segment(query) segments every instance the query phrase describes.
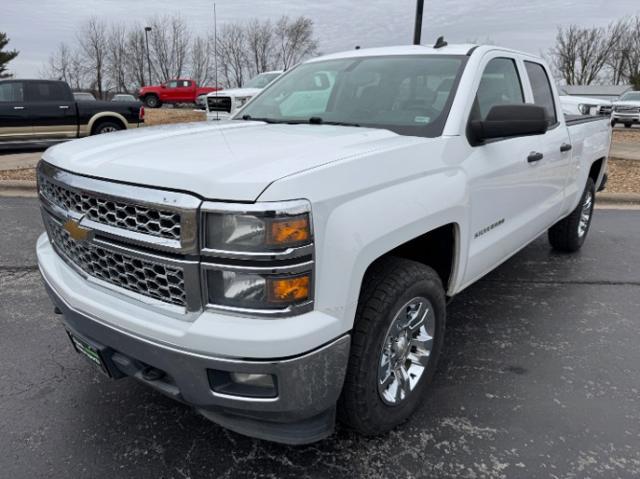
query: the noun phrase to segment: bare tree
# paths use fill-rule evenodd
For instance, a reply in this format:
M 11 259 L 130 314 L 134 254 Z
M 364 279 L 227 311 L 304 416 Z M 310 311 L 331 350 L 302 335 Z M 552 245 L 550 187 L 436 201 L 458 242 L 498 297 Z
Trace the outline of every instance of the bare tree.
M 626 80 L 633 85 L 636 90 L 640 90 L 640 15 L 630 20 L 626 42 Z
M 91 78 L 91 87 L 97 94 L 99 98 L 103 98 L 105 89 L 105 77 L 107 50 L 107 28 L 105 23 L 93 17 L 81 28 L 78 36 L 78 40 L 87 72 L 87 76 Z
M 576 25 L 572 25 L 566 28 L 559 27 L 556 37 L 556 46 L 549 51 L 553 66 L 556 71 L 564 80 L 568 84 L 588 85 L 600 81 L 607 66 L 611 67 L 611 62 L 616 60 L 616 54 L 621 48 L 627 30 L 625 21 L 620 21 L 610 24 L 606 29 L 597 27 L 587 28 L 582 28 Z
M 185 71 L 186 67 L 191 39 L 191 34 L 184 20 L 178 16 L 166 17 L 157 17 L 150 22 L 152 30 L 150 36 L 150 44 L 151 54 L 153 61 L 152 67 L 160 79 L 164 81 L 181 77 Z
M 274 43 L 275 38 L 273 26 L 269 20 L 262 22 L 255 19 L 248 23 L 245 30 L 246 32 L 247 54 L 252 72 L 254 74 L 258 74 L 270 70 L 274 61 L 273 55 Z
M 247 52 L 245 48 L 245 29 L 239 24 L 226 24 L 219 35 L 218 42 L 219 65 L 221 68 L 221 72 L 228 85 L 239 87 L 243 85 L 244 81 L 244 75 L 248 65 Z
M 41 76 L 49 79 L 64 80 L 75 90 L 79 90 L 84 89 L 86 84 L 85 77 L 86 70 L 83 65 L 80 55 L 77 51 L 73 51 L 66 43 L 60 43 L 56 52 L 52 53 L 49 58 L 47 63 L 41 72 Z
M 127 34 L 126 44 L 127 46 L 126 67 L 133 89 L 139 86 L 143 86 L 147 84 L 145 80 L 147 73 L 147 60 L 145 38 L 143 27 L 139 25 L 135 25 Z M 148 78 L 148 82 L 151 83 L 152 79 Z
M 129 70 L 127 67 L 128 45 L 126 28 L 122 25 L 113 25 L 109 33 L 106 63 L 107 63 L 106 70 L 116 91 L 123 92 L 129 92 L 130 83 L 129 78 Z
M 212 40 L 206 37 L 198 36 L 193 38 L 190 51 L 191 55 L 191 60 L 190 64 L 191 70 L 191 78 L 195 80 L 198 84 L 206 84 L 211 81 L 213 57 L 211 52 L 212 46 L 211 45 Z
M 278 65 L 286 70 L 297 64 L 304 58 L 317 53 L 318 49 L 318 43 L 313 36 L 313 23 L 311 19 L 302 16 L 290 21 L 289 16 L 282 16 L 276 24 L 275 31 L 277 50 Z

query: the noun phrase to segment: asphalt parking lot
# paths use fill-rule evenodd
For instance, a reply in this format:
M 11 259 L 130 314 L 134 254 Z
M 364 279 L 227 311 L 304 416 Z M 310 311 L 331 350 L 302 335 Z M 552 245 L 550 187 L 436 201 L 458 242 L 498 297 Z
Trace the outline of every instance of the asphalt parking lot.
M 0 477 L 185 478 L 213 477 L 240 478 L 408 477 L 519 478 L 628 478 L 640 476 L 640 211 L 597 210 L 588 242 L 580 254 L 571 257 L 552 253 L 543 236 L 491 274 L 458 296 L 450 307 L 443 359 L 426 402 L 410 422 L 384 437 L 364 439 L 341 428 L 328 440 L 306 447 L 288 447 L 246 438 L 218 427 L 186 408 L 128 379 L 115 382 L 105 379 L 74 353 L 44 291 L 35 264 L 34 243 L 42 227 L 34 199 L 0 198 L 0 467 Z

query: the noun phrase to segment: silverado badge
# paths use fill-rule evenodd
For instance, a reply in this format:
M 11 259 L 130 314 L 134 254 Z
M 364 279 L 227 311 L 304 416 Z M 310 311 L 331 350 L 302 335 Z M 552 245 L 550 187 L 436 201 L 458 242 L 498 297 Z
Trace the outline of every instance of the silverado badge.
M 77 241 L 85 241 L 91 238 L 92 230 L 81 226 L 80 225 L 80 220 L 75 220 L 70 218 L 63 224 L 63 228 L 67 231 L 71 238 Z

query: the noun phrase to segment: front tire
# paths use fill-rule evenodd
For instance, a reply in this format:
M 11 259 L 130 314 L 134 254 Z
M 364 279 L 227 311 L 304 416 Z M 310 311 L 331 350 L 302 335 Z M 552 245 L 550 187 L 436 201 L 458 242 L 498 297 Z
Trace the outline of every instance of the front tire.
M 345 382 L 339 404 L 339 411 L 342 422 L 363 435 L 377 435 L 388 431 L 407 420 L 422 402 L 426 391 L 436 369 L 438 357 L 442 348 L 445 326 L 445 294 L 440 278 L 434 270 L 420 263 L 400 258 L 388 257 L 380 260 L 370 268 L 363 282 L 354 325 L 350 357 Z
M 624 124 L 625 128 L 630 128 L 632 127 L 632 123 L 628 122 L 627 122 L 625 123 Z
M 570 215 L 561 220 L 550 228 L 548 232 L 548 238 L 551 245 L 557 251 L 569 253 L 577 252 L 585 242 L 592 220 L 595 201 L 595 184 L 592 178 L 588 178 L 587 182 L 579 203 Z

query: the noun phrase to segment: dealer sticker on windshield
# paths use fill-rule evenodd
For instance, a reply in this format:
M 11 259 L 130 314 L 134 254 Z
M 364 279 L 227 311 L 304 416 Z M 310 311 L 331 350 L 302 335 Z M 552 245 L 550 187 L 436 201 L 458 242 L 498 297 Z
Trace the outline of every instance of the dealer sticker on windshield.
M 417 116 L 414 118 L 414 122 L 419 123 L 430 123 L 430 117 L 426 116 Z

